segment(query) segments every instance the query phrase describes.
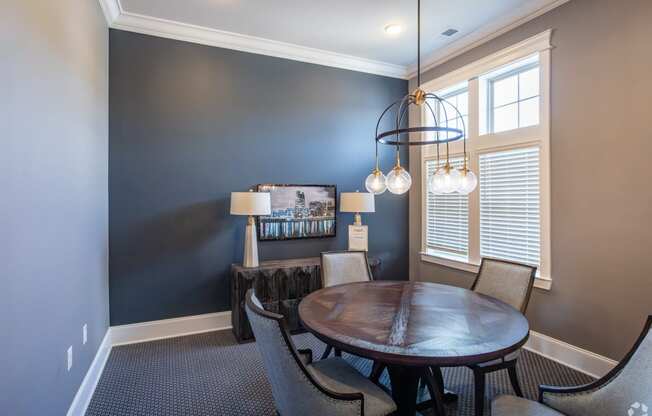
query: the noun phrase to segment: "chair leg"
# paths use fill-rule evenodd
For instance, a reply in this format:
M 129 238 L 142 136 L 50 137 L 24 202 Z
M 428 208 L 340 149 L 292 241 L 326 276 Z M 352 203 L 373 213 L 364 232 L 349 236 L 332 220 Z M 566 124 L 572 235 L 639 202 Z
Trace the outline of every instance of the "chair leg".
M 331 353 L 332 349 L 333 349 L 331 345 L 327 345 L 325 350 L 321 358 L 321 360 L 323 360 L 327 358 Z
M 378 385 L 380 377 L 385 368 L 385 365 L 378 361 L 374 361 L 373 364 L 369 377 L 369 380 Z
M 511 365 L 507 368 L 509 377 L 513 388 L 516 395 L 520 397 L 523 397 L 523 393 L 521 389 L 517 374 L 516 367 L 516 361 L 514 361 L 512 365 Z
M 481 370 L 477 368 L 473 368 L 474 378 L 474 386 L 475 384 L 474 392 L 475 416 L 483 416 L 484 405 L 485 383 L 485 373 Z
M 336 348 L 335 349 L 335 354 L 333 354 L 337 357 L 341 357 L 342 355 L 342 354 L 341 350 L 340 350 Z

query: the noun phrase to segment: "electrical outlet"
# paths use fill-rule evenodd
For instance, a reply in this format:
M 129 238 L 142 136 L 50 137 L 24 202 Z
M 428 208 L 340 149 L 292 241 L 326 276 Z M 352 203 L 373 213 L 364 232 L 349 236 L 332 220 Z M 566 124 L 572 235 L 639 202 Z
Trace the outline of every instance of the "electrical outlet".
M 74 347 L 70 346 L 67 351 L 67 369 L 69 372 L 71 368 L 73 363 L 73 348 Z
M 82 329 L 83 341 L 84 346 L 87 342 L 87 324 L 84 324 Z

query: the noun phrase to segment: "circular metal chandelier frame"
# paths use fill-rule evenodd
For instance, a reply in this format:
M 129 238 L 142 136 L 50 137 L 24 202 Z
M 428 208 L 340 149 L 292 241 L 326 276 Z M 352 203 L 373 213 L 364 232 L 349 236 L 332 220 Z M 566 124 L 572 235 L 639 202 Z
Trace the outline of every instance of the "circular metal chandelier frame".
M 418 94 L 423 90 L 417 90 L 416 94 L 410 94 L 394 102 L 383 111 L 377 122 L 375 139 L 378 143 L 397 146 L 408 145 L 408 146 L 419 145 L 445 144 L 465 138 L 465 127 L 464 120 L 458 109 L 445 99 L 438 96 L 432 93 L 426 93 Z M 409 109 L 410 105 L 415 105 L 420 106 L 419 101 L 427 107 L 435 124 L 431 126 L 400 127 L 403 120 Z M 447 104 L 456 111 L 455 118 L 460 118 L 462 125 L 462 129 L 448 127 L 447 121 L 443 125 L 437 121 L 437 117 L 428 100 L 435 100 L 440 105 L 444 113 L 443 115 L 444 121 L 449 119 L 444 104 Z M 395 129 L 384 131 L 379 133 L 379 127 L 384 117 L 390 110 L 397 106 L 396 122 Z M 401 140 L 401 135 L 405 135 L 411 133 L 424 133 L 426 132 L 434 132 L 436 133 L 432 139 L 418 140 L 414 141 L 406 140 Z M 446 133 L 444 137 L 440 137 L 440 133 Z M 394 140 L 388 138 L 394 136 Z
M 415 91 L 394 102 L 382 112 L 377 122 L 375 139 L 377 144 L 394 145 L 398 147 L 403 145 L 411 146 L 447 144 L 458 140 L 463 139 L 465 144 L 464 149 L 466 157 L 466 143 L 464 119 L 457 108 L 445 99 L 434 94 L 421 89 L 421 70 L 420 66 L 421 60 L 421 0 L 417 0 L 417 87 Z M 401 123 L 411 105 L 420 106 L 424 105 L 429 109 L 434 125 L 430 126 L 401 127 Z M 397 106 L 395 129 L 381 132 L 378 131 L 383 118 L 390 110 Z M 446 104 L 457 113 L 455 118 L 459 118 L 462 123 L 462 129 L 453 128 L 448 126 L 449 117 L 446 113 L 446 107 L 442 104 Z M 436 133 L 432 139 L 410 141 L 409 139 L 401 141 L 401 135 L 406 135 L 410 133 L 424 133 L 431 132 Z M 443 119 L 444 123 L 440 123 L 433 109 L 428 100 L 434 100 L 443 110 Z M 440 133 L 445 133 L 445 138 L 440 137 Z M 388 138 L 394 136 L 394 140 Z

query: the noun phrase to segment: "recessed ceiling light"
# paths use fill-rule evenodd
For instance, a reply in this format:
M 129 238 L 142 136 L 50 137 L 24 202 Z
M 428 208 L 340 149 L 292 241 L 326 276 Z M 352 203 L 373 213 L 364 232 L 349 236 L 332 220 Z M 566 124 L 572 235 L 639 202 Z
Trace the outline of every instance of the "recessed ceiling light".
M 402 32 L 402 28 L 401 25 L 397 24 L 390 24 L 386 26 L 385 25 L 384 31 L 389 35 L 396 35 Z

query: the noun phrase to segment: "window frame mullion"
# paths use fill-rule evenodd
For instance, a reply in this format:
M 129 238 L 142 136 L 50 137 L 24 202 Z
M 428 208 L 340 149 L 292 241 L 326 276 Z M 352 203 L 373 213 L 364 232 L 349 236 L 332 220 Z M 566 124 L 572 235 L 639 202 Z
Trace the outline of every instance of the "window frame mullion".
M 480 96 L 480 82 L 477 76 L 468 81 L 468 103 L 467 105 L 468 111 L 467 151 L 469 169 L 477 175 L 479 172 L 479 159 L 477 149 L 479 137 L 480 104 L 479 100 Z M 480 264 L 480 213 L 479 208 L 480 202 L 479 193 L 479 189 L 469 194 L 468 209 L 468 259 L 471 264 Z

